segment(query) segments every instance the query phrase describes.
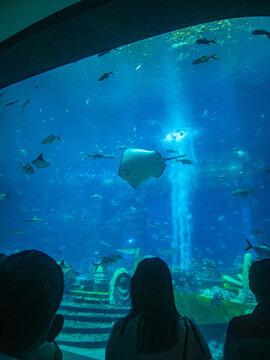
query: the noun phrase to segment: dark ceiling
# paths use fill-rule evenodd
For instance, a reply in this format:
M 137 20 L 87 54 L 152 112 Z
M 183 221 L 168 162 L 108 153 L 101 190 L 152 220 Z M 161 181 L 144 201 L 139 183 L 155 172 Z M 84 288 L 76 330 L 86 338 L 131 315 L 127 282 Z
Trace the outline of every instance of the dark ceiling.
M 0 88 L 4 87 L 54 68 L 61 66 L 104 51 L 152 36 L 193 25 L 222 19 L 252 16 L 270 16 L 270 0 L 89 0 L 77 3 L 35 24 L 1 43 L 0 44 Z

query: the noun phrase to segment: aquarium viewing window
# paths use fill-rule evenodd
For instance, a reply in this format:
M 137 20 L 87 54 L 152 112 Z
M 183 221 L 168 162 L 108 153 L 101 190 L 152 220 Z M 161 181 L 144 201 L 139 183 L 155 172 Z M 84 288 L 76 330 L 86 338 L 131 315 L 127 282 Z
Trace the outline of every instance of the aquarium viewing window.
M 222 337 L 230 318 L 254 309 L 255 300 L 247 286 L 247 272 L 252 260 L 261 255 L 261 246 L 270 253 L 268 241 L 270 230 L 270 155 L 269 151 L 270 109 L 268 86 L 270 80 L 269 61 L 270 20 L 266 16 L 222 20 L 192 26 L 108 50 L 27 79 L 4 88 L 0 92 L 0 238 L 0 252 L 7 254 L 34 248 L 46 252 L 61 264 L 65 277 L 65 295 L 59 311 L 65 316 L 65 326 L 58 339 L 61 349 L 103 360 L 104 351 L 112 323 L 129 311 L 128 283 L 138 262 L 146 256 L 159 256 L 167 262 L 172 272 L 177 306 L 198 322 L 209 342 L 215 357 L 222 351 Z

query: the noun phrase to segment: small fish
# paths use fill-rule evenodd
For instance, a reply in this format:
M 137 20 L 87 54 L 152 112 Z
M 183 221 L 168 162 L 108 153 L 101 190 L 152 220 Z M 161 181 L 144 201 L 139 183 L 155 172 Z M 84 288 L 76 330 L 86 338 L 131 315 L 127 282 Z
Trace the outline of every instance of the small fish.
M 12 101 L 11 101 L 3 105 L 3 106 L 7 107 L 12 105 L 16 103 L 18 103 L 19 99 L 17 99 Z
M 6 193 L 1 193 L 0 196 L 0 200 L 2 200 L 7 197 L 10 197 L 10 191 Z
M 103 196 L 99 194 L 96 194 L 88 196 L 92 199 L 101 200 L 103 199 Z
M 30 103 L 31 99 L 32 98 L 29 98 L 25 100 L 21 108 L 21 113 L 23 113 L 25 107 Z
M 117 146 L 116 149 L 119 150 L 125 150 L 129 148 L 130 147 L 123 145 L 119 145 L 121 146 Z
M 183 159 L 177 159 L 176 158 L 175 163 L 180 162 L 184 164 L 193 164 L 193 161 L 191 159 L 185 158 L 181 158 Z
M 157 253 L 160 255 L 166 256 L 167 255 L 172 255 L 177 254 L 177 249 L 173 248 L 168 248 L 166 249 L 161 249 L 157 250 Z
M 95 160 L 96 159 L 105 159 L 116 158 L 116 156 L 114 155 L 106 155 L 99 153 L 95 152 L 92 154 L 86 153 L 86 157 L 82 159 L 85 160 L 89 158 L 91 158 Z
M 218 43 L 214 40 L 217 40 L 214 38 L 213 40 L 209 40 L 206 38 L 202 38 L 204 39 L 200 39 L 196 40 L 196 43 L 199 44 L 204 44 L 209 45 L 207 44 L 212 43 L 216 44 Z
M 239 157 L 243 157 L 247 155 L 248 154 L 244 151 L 240 150 L 234 150 L 233 153 Z
M 169 153 L 177 153 L 179 152 L 173 149 L 166 149 L 166 152 Z
M 221 221 L 226 217 L 224 216 L 220 216 L 216 219 L 219 221 Z
M 112 254 L 109 256 L 105 257 L 101 257 L 101 259 L 98 263 L 94 263 L 92 264 L 95 268 L 94 267 L 94 272 L 96 272 L 99 267 L 101 267 L 105 269 L 110 266 L 117 261 L 123 257 L 119 254 Z
M 142 63 L 140 64 L 136 67 L 135 71 L 139 70 L 142 65 Z
M 106 51 L 101 52 L 96 56 L 98 57 L 105 56 L 103 55 L 110 54 L 110 50 L 106 50 Z
M 241 196 L 246 197 L 250 194 L 253 193 L 255 195 L 256 193 L 254 189 L 248 189 L 244 187 L 241 188 L 231 192 L 232 196 L 238 196 L 236 197 Z
M 115 250 L 126 255 L 134 255 L 136 254 L 136 250 L 138 249 L 135 248 L 121 248 L 123 249 L 119 249 Z
M 18 167 L 15 169 L 19 169 L 19 168 L 21 169 L 20 173 L 34 174 L 32 173 L 34 173 L 34 169 L 28 162 L 24 164 L 20 163 L 22 162 L 20 160 Z
M 37 84 L 35 87 L 36 90 L 39 90 L 39 86 Z
M 211 56 L 203 56 L 197 59 L 192 62 L 193 65 L 199 64 L 207 62 L 209 62 L 209 59 L 214 58 L 212 59 L 218 60 L 218 57 L 217 59 L 216 54 L 215 54 Z
M 105 79 L 110 78 L 108 77 L 112 74 L 115 74 L 115 72 L 111 71 L 110 72 L 106 72 L 98 79 L 99 83 L 100 81 L 104 81 Z
M 260 245 L 255 246 L 251 244 L 249 240 L 246 237 L 245 239 L 248 244 L 247 248 L 244 249 L 244 251 L 249 251 L 247 250 L 253 249 L 257 255 L 260 259 L 270 258 L 270 248 L 267 244 L 263 243 Z
M 33 218 L 25 219 L 24 219 L 21 221 L 28 222 L 32 222 L 39 223 L 44 222 L 44 220 L 35 216 Z
M 12 235 L 18 235 L 23 234 L 23 231 L 18 228 L 14 228 L 10 229 L 7 229 L 7 232 Z
M 112 246 L 108 243 L 104 241 L 100 240 L 99 242 L 103 245 L 108 246 L 106 247 L 110 247 Z
M 98 57 L 105 56 L 103 55 L 109 54 L 112 52 L 110 51 L 114 50 L 118 51 L 120 49 L 116 48 L 114 48 L 111 50 L 106 50 L 101 52 L 96 56 Z
M 263 168 L 263 171 L 267 173 L 270 173 L 270 168 Z
M 38 158 L 30 162 L 32 163 L 32 164 L 38 168 L 44 168 L 50 166 L 50 163 L 46 162 L 43 158 L 43 154 L 41 153 L 38 157 Z
M 269 32 L 265 30 L 256 30 L 252 32 L 252 35 L 266 35 L 270 40 L 270 32 Z
M 264 235 L 266 234 L 262 231 L 258 229 L 252 230 L 254 229 L 250 229 L 251 233 L 254 235 Z
M 16 152 L 23 156 L 26 156 L 27 158 L 28 154 L 27 151 L 23 149 L 16 149 Z
M 63 135 L 55 136 L 52 134 L 51 134 L 45 138 L 41 141 L 41 144 L 49 144 L 47 143 L 53 144 L 54 140 L 56 140 L 56 139 L 60 141 L 61 142 L 62 142 L 61 137 Z

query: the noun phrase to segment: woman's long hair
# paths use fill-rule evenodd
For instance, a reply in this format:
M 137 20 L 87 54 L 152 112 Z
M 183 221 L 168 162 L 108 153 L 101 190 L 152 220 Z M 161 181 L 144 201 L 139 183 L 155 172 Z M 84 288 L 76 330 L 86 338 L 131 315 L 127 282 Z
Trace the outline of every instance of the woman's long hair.
M 139 263 L 130 283 L 131 312 L 123 319 L 120 329 L 122 335 L 125 327 L 132 318 L 140 315 L 137 330 L 137 341 L 136 345 L 137 353 L 157 354 L 166 351 L 175 347 L 178 339 L 178 328 L 177 323 L 180 316 L 176 308 L 174 298 L 171 274 L 167 264 L 159 258 L 146 258 Z

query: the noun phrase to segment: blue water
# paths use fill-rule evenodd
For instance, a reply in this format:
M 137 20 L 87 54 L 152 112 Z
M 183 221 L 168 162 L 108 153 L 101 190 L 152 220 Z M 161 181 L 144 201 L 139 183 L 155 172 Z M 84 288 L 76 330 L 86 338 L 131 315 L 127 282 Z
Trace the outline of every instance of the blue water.
M 9 196 L 0 201 L 0 251 L 9 254 L 19 250 L 35 248 L 46 252 L 57 260 L 64 259 L 78 271 L 85 258 L 92 262 L 119 249 L 133 246 L 142 248 L 142 255 L 160 255 L 174 269 L 188 270 L 191 260 L 208 258 L 216 261 L 222 269 L 231 269 L 237 255 L 243 256 L 246 245 L 244 237 L 248 236 L 254 243 L 261 241 L 267 242 L 270 235 L 270 175 L 262 169 L 270 167 L 270 109 L 269 94 L 270 72 L 269 68 L 270 40 L 265 36 L 255 36 L 250 33 L 258 28 L 270 31 L 270 20 L 266 18 L 247 18 L 205 24 L 163 35 L 119 48 L 102 57 L 94 56 L 32 78 L 6 88 L 0 102 L 0 193 L 11 191 Z M 123 151 L 115 148 L 120 145 L 159 152 L 166 158 L 174 155 L 165 151 L 171 148 L 195 161 L 191 166 L 169 160 L 164 173 L 157 179 L 150 179 L 135 189 L 117 175 Z M 41 152 L 51 165 L 43 169 L 35 168 L 35 174 L 22 174 L 17 167 L 20 161 L 24 163 L 33 161 Z M 86 154 L 96 152 L 117 155 L 115 159 L 83 159 Z M 246 197 L 232 197 L 231 192 L 244 186 L 257 192 Z M 207 63 L 192 65 L 192 61 L 204 55 L 217 55 L 218 60 L 212 59 Z M 50 133 L 62 136 L 63 143 L 55 140 L 53 144 L 40 144 Z M 197 45 L 196 38 L 216 39 L 219 44 Z M 116 72 L 107 79 L 98 83 L 100 75 L 110 71 Z M 266 235 L 253 237 L 250 229 L 260 229 Z M 115 267 L 125 262 L 132 264 L 133 258 L 124 256 Z M 40 223 L 22 221 L 35 216 L 44 221 Z M 175 254 L 162 255 L 160 251 L 174 248 Z M 6 108 L 2 105 L 18 98 L 19 102 Z M 177 142 L 177 136 L 169 136 L 180 131 L 186 134 Z M 31 102 L 22 110 L 22 105 L 29 97 Z M 101 195 L 101 199 L 89 198 L 96 194 Z

